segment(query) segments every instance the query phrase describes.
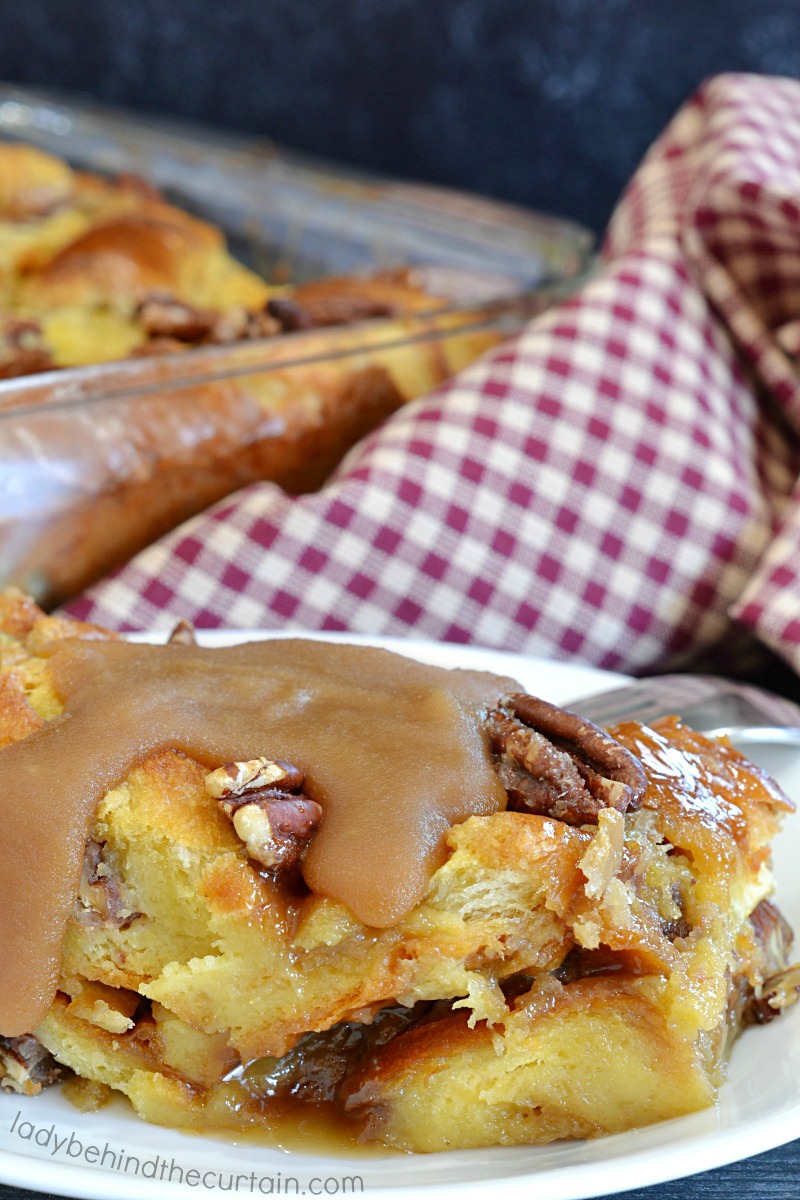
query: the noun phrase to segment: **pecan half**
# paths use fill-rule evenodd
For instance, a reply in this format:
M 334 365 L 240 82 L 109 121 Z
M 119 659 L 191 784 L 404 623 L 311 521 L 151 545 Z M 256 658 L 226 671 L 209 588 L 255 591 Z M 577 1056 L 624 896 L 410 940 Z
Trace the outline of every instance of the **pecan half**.
M 395 306 L 377 298 L 344 291 L 340 294 L 298 298 L 290 296 L 271 298 L 267 304 L 267 312 L 278 321 L 285 332 L 351 323 L 372 318 L 392 316 L 397 311 Z
M 509 797 L 509 806 L 512 810 L 550 816 L 570 824 L 596 823 L 600 810 L 608 806 L 622 812 L 639 807 L 646 788 L 646 778 L 638 759 L 600 727 L 572 712 L 532 696 L 517 694 L 508 697 L 500 708 L 488 713 L 487 734 L 496 759 L 496 767 Z
M 189 345 L 226 344 L 242 340 L 272 336 L 282 331 L 281 323 L 265 309 L 253 312 L 242 307 L 232 308 L 224 312 L 199 308 L 178 299 L 169 293 L 152 293 L 141 301 L 136 310 L 136 315 L 149 339 L 148 343 L 138 349 L 139 355 L 151 353 L 167 353 L 182 349 Z
M 170 296 L 153 295 L 146 298 L 139 304 L 136 314 L 148 336 L 152 338 L 170 338 L 182 343 L 197 343 L 207 339 L 214 325 L 216 314 L 209 310 L 195 308 Z
M 296 870 L 308 845 L 322 818 L 322 807 L 301 793 L 306 778 L 303 772 L 290 764 L 262 757 L 257 759 L 228 763 L 209 774 L 205 781 L 206 791 L 219 802 L 222 809 L 231 820 L 250 857 L 270 871 L 288 874 Z
M 32 1034 L 14 1038 L 0 1036 L 0 1090 L 31 1096 L 38 1094 L 44 1088 L 58 1081 L 63 1073 L 63 1069 L 37 1039 Z

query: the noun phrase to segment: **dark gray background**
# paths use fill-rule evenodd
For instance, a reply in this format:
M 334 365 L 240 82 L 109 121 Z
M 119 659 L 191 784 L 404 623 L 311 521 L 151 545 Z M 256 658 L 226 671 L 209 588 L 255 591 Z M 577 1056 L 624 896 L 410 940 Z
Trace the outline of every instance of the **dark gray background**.
M 0 0 L 0 80 L 76 90 L 136 110 L 177 115 L 269 137 L 281 143 L 355 165 L 474 190 L 573 217 L 600 233 L 621 190 L 644 151 L 685 98 L 708 76 L 721 71 L 742 70 L 800 77 L 800 0 L 213 0 Z M 796 1200 L 800 1189 L 800 1142 L 683 1182 L 624 1194 L 630 1200 L 749 1196 L 756 1200 Z M 28 1194 L 0 1187 L 0 1200 Z
M 190 117 L 264 135 L 294 147 L 395 174 L 464 187 L 574 217 L 599 232 L 641 154 L 684 99 L 710 74 L 731 69 L 800 76 L 800 5 L 797 0 L 213 0 L 0 0 L 0 79 L 81 90 L 120 105 Z

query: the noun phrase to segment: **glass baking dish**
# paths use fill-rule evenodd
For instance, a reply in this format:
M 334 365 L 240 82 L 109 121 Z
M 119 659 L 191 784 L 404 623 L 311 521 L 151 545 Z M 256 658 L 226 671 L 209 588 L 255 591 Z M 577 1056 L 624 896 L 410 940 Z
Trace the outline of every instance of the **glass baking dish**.
M 100 174 L 136 173 L 157 186 L 170 200 L 222 228 L 235 255 L 274 283 L 298 283 L 317 278 L 411 268 L 442 301 L 441 309 L 149 358 L 135 358 L 0 381 L 0 585 L 18 584 L 48 607 L 62 601 L 189 516 L 254 480 L 270 480 L 295 493 L 319 487 L 350 446 L 400 405 L 431 389 L 575 287 L 592 266 L 592 234 L 570 222 L 457 192 L 374 178 L 311 161 L 264 142 L 127 115 L 27 89 L 0 86 L 0 137 L 28 142 Z

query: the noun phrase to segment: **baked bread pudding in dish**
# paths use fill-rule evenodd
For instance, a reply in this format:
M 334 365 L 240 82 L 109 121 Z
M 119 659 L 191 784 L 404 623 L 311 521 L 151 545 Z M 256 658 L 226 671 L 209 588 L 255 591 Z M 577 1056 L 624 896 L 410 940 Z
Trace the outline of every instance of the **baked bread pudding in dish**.
M 793 805 L 770 778 L 723 740 L 709 740 L 672 718 L 603 731 L 500 676 L 430 667 L 385 650 L 300 639 L 277 639 L 213 650 L 196 646 L 191 630 L 180 627 L 166 646 L 137 645 L 77 622 L 45 615 L 21 593 L 7 592 L 0 605 L 0 783 L 7 800 L 0 812 L 2 923 L 0 930 L 0 1070 L 5 1088 L 31 1095 L 61 1076 L 86 1107 L 120 1091 L 147 1121 L 198 1131 L 269 1129 L 280 1112 L 326 1114 L 345 1138 L 417 1152 L 594 1137 L 689 1113 L 713 1103 L 733 1040 L 744 1025 L 770 1020 L 795 998 L 797 981 L 786 965 L 791 933 L 771 901 L 770 840 Z
M 444 307 L 444 301 L 429 295 L 411 273 L 379 275 L 372 279 L 331 279 L 293 288 L 272 285 L 231 257 L 222 230 L 167 201 L 150 182 L 129 174 L 108 180 L 97 173 L 73 170 L 65 161 L 29 145 L 0 143 L 0 377 L 12 377 L 60 367 L 83 366 L 139 355 L 174 353 L 194 346 L 219 344 Z
M 165 200 L 150 184 L 136 177 L 102 178 L 29 146 L 0 142 L 0 472 L 6 485 L 0 496 L 0 586 L 16 585 L 50 608 L 62 603 L 198 512 L 252 483 L 268 480 L 295 494 L 319 489 L 349 449 L 407 402 L 430 391 L 502 340 L 510 327 L 495 305 L 456 307 L 451 299 L 431 294 L 424 270 L 403 270 L 276 287 L 233 259 L 220 228 Z

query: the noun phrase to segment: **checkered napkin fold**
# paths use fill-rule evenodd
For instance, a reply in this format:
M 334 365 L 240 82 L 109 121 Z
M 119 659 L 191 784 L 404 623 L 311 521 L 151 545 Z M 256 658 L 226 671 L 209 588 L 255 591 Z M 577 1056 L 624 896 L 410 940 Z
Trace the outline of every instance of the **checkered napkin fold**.
M 602 269 L 575 297 L 533 321 L 521 334 L 429 396 L 404 408 L 353 451 L 321 493 L 295 498 L 268 484 L 253 485 L 183 525 L 69 605 L 71 614 L 116 628 L 163 628 L 182 616 L 201 626 L 325 629 L 475 643 L 633 672 L 696 666 L 729 671 L 752 661 L 756 648 L 766 646 L 800 668 L 800 82 L 727 74 L 712 79 L 682 108 L 646 157 L 621 199 L 605 241 Z

